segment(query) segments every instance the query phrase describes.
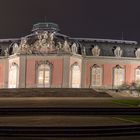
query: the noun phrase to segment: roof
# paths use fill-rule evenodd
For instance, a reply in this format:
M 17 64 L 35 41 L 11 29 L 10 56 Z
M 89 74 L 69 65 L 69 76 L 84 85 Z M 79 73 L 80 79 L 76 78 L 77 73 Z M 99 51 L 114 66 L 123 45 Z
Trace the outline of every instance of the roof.
M 132 44 L 136 45 L 139 43 L 136 41 L 120 40 L 110 39 L 105 39 L 91 38 L 70 38 L 73 39 L 80 41 L 94 42 L 96 42 L 107 43 L 105 42 L 109 43 L 113 43 L 124 44 L 122 43 L 127 44 L 131 45 Z

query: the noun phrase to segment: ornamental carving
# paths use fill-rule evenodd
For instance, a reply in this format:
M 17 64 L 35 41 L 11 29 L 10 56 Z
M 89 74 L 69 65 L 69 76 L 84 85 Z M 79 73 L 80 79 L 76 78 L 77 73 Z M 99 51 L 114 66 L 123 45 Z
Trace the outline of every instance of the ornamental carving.
M 117 47 L 114 51 L 114 53 L 116 57 L 121 57 L 123 53 L 123 50 L 119 47 Z
M 45 64 L 49 65 L 52 69 L 53 65 L 53 64 L 47 60 L 39 60 L 41 61 L 37 61 L 36 64 L 36 68 L 40 65 Z
M 92 49 L 92 55 L 95 56 L 99 56 L 100 54 L 100 50 L 98 46 L 97 45 L 93 47 L 95 48 Z
M 74 44 L 71 46 L 71 49 L 73 54 L 77 54 L 78 50 L 76 43 L 72 43 Z
M 16 52 L 14 53 L 25 54 L 32 54 L 32 50 L 30 46 L 27 41 L 27 38 L 22 38 L 19 46 L 17 50 L 15 50 Z
M 135 53 L 136 58 L 140 58 L 140 48 L 138 48 Z
M 46 53 L 56 50 L 55 46 L 54 37 L 55 32 L 51 33 L 50 33 L 46 31 L 42 32 L 44 33 L 38 33 L 37 35 L 38 39 L 33 45 L 33 51 L 35 52 Z

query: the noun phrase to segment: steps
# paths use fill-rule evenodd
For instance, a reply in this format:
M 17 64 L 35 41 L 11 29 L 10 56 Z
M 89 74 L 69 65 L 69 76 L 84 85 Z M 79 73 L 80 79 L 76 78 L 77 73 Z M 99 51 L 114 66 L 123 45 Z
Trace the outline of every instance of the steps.
M 111 96 L 104 92 L 98 92 L 92 89 L 80 88 L 82 89 L 72 88 L 20 88 L 18 89 L 0 89 L 0 97 L 111 97 Z

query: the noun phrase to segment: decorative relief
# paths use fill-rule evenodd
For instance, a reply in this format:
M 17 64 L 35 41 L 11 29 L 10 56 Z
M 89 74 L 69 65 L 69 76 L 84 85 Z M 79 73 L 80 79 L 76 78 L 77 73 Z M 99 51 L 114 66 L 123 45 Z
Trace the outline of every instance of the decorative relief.
M 140 48 L 138 48 L 135 53 L 136 58 L 140 58 Z
M 53 64 L 51 63 L 47 60 L 41 60 L 36 62 L 36 67 L 40 66 L 38 65 L 46 64 L 50 66 L 52 69 Z
M 56 50 L 55 46 L 54 37 L 55 32 L 51 33 L 50 33 L 46 31 L 42 32 L 44 33 L 38 33 L 37 37 L 38 35 L 38 39 L 33 45 L 33 50 L 36 52 L 44 53 L 48 53 L 48 52 Z
M 68 41 L 66 40 L 63 41 L 65 42 L 61 42 L 56 39 L 54 42 L 54 40 L 55 32 L 52 33 L 45 31 L 41 33 L 37 33 L 37 40 L 33 43 L 29 45 L 28 42 L 29 42 L 27 38 L 22 38 L 20 43 L 19 46 L 16 42 L 12 47 L 12 53 L 15 54 L 28 54 L 26 55 L 35 54 L 45 54 L 57 52 L 56 53 L 62 52 L 71 53 L 71 49 Z M 73 53 L 77 53 L 77 47 L 75 43 L 72 46 Z M 9 55 L 9 51 L 7 50 L 5 50 L 5 56 L 8 56 Z
M 24 54 L 32 54 L 32 50 L 30 46 L 27 41 L 27 38 L 22 38 L 19 46 L 17 50 L 17 48 L 15 48 L 15 53 Z M 16 45 L 16 47 L 17 47 L 17 46 Z
M 116 57 L 121 57 L 123 53 L 123 50 L 119 47 L 117 47 L 114 51 L 114 53 Z
M 98 46 L 96 44 L 92 50 L 92 51 L 93 56 L 99 56 L 100 54 L 100 50 Z

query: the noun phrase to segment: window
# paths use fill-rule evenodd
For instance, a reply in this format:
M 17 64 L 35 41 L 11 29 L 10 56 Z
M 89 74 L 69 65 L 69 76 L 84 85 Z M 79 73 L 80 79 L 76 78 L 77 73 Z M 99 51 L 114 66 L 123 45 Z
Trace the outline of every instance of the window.
M 102 68 L 96 65 L 94 65 L 91 70 L 91 85 L 94 86 L 101 86 L 102 84 Z
M 122 86 L 120 85 L 124 84 L 125 80 L 124 82 L 125 76 L 125 72 L 124 68 L 121 68 L 118 64 L 114 69 L 114 86 Z
M 11 88 L 17 88 L 18 86 L 18 76 L 19 78 L 18 73 L 18 65 L 14 63 L 13 63 L 9 70 L 9 76 L 8 87 Z
M 72 67 L 71 72 L 72 77 L 71 78 L 71 87 L 74 88 L 80 88 L 81 86 L 81 73 L 80 68 L 78 64 L 74 64 Z
M 38 72 L 37 77 L 38 87 L 50 87 L 51 84 L 50 83 L 51 78 L 50 80 L 51 76 L 50 78 L 51 75 L 51 69 L 49 64 L 42 64 L 38 66 Z
M 140 67 L 138 67 L 135 71 L 135 81 L 139 83 L 140 83 Z

